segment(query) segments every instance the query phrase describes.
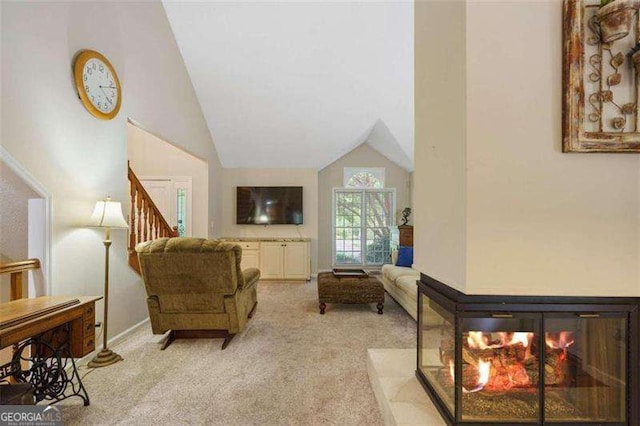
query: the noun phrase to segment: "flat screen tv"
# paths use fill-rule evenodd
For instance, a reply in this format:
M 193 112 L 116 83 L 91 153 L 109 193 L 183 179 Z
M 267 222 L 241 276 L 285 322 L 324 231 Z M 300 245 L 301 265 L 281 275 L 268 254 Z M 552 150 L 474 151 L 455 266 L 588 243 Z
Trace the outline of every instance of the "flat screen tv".
M 237 187 L 236 202 L 236 224 L 242 224 L 263 225 L 286 224 L 299 225 L 303 223 L 303 187 L 289 186 L 287 187 Z

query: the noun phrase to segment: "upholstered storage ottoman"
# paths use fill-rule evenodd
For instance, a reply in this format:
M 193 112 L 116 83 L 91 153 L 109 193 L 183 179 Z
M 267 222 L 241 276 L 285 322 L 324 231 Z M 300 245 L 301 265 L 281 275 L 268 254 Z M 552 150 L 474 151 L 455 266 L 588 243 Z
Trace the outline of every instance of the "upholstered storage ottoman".
M 320 314 L 325 314 L 326 303 L 347 304 L 360 304 L 377 303 L 378 314 L 383 314 L 384 300 L 384 295 L 385 291 L 382 283 L 374 277 L 367 276 L 359 277 L 342 277 L 336 276 L 331 272 L 318 273 L 318 293 Z

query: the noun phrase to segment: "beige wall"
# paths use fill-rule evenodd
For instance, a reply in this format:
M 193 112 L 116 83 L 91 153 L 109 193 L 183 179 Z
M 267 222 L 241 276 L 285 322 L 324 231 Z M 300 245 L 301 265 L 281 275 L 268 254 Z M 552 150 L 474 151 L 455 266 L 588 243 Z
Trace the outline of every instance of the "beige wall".
M 466 7 L 466 40 L 457 52 L 466 52 L 466 65 L 458 58 L 450 59 L 450 74 L 463 74 L 466 102 L 459 102 L 458 88 L 451 86 L 445 91 L 428 82 L 432 72 L 442 65 L 442 57 L 434 55 L 449 38 L 428 38 L 430 25 L 446 25 L 446 15 L 439 15 L 436 21 L 428 16 L 429 9 L 444 5 L 416 3 L 416 169 L 414 203 L 424 205 L 415 217 L 421 270 L 470 293 L 566 295 L 640 295 L 639 266 L 639 158 L 632 154 L 565 154 L 561 153 L 562 35 L 562 0 L 541 2 L 469 1 Z M 450 158 L 443 158 L 437 147 L 446 143 L 458 145 L 459 138 L 436 133 L 429 129 L 437 113 L 433 108 L 438 102 L 444 110 L 466 109 L 464 148 Z M 445 172 L 433 173 L 454 196 L 467 201 L 459 204 L 464 218 L 453 223 L 444 219 L 452 211 L 439 202 L 439 192 L 424 182 L 424 170 L 440 159 L 458 171 L 462 163 L 467 170 L 463 184 Z M 442 257 L 434 251 L 448 239 L 459 240 L 461 235 L 466 239 L 454 252 L 460 272 L 442 274 L 432 256 Z M 424 220 L 430 216 L 440 220 Z M 437 211 L 427 214 L 429 208 Z
M 638 192 L 639 158 L 633 154 L 562 154 L 561 149 L 562 44 L 562 0 L 547 2 L 470 2 L 467 9 L 468 187 L 468 289 L 475 293 L 495 293 L 509 289 L 518 293 L 606 295 L 640 295 L 640 283 L 638 277 L 638 218 L 640 214 Z M 498 27 L 501 31 L 487 31 Z
M 27 259 L 28 253 L 28 200 L 32 198 L 42 198 L 34 191 L 16 174 L 0 160 L 0 254 L 3 258 L 15 261 Z
M 1 139 L 3 147 L 52 193 L 52 289 L 54 294 L 103 295 L 104 282 L 103 233 L 85 227 L 95 201 L 109 195 L 125 204 L 128 200 L 126 130 L 127 117 L 132 117 L 149 130 L 170 140 L 178 146 L 208 161 L 210 178 L 210 213 L 216 218 L 216 190 L 220 167 L 211 137 L 161 3 L 132 2 L 2 2 L 1 54 L 2 60 Z M 77 50 L 91 47 L 108 57 L 118 72 L 123 88 L 122 108 L 115 120 L 101 121 L 87 113 L 76 94 L 71 73 L 72 60 Z M 114 336 L 148 316 L 141 278 L 127 266 L 126 232 L 115 230 L 112 234 L 111 263 L 110 335 Z
M 28 200 L 34 198 L 42 198 L 34 191 L 0 159 L 0 263 L 23 260 L 27 259 L 29 254 L 28 247 Z M 0 275 L 0 302 L 8 301 L 10 292 L 10 275 Z
M 332 254 L 332 216 L 333 188 L 343 187 L 343 171 L 345 167 L 385 167 L 385 187 L 396 189 L 396 221 L 400 222 L 402 209 L 406 207 L 411 207 L 411 173 L 394 163 L 365 143 L 360 145 L 331 164 L 327 166 L 318 173 L 319 209 L 318 216 L 319 226 L 318 249 L 318 270 L 325 270 L 330 269 L 333 263 Z
M 138 177 L 181 177 L 190 176 L 192 180 L 192 222 L 191 226 L 192 236 L 206 238 L 208 235 L 209 199 L 208 184 L 208 166 L 206 162 L 178 148 L 154 135 L 131 124 L 127 124 L 128 157 L 132 169 Z
M 314 169 L 223 169 L 222 201 L 222 237 L 303 237 L 311 239 L 311 273 L 317 272 L 318 224 L 318 172 Z M 236 225 L 236 190 L 236 186 L 303 186 L 303 224 L 298 226 L 292 225 Z
M 465 152 L 466 148 L 465 75 L 465 3 L 461 1 L 426 1 L 415 3 L 415 150 L 415 163 L 413 180 L 414 258 L 414 267 L 453 287 L 463 290 L 466 280 L 466 175 Z

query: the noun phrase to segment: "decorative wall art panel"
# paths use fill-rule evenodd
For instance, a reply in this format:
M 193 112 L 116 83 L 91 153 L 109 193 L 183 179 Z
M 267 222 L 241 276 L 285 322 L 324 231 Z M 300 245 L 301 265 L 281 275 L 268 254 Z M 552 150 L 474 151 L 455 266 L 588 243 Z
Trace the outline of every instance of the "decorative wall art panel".
M 563 152 L 640 152 L 640 127 L 638 105 L 638 71 L 640 67 L 640 23 L 639 18 L 640 0 L 564 0 L 563 109 Z

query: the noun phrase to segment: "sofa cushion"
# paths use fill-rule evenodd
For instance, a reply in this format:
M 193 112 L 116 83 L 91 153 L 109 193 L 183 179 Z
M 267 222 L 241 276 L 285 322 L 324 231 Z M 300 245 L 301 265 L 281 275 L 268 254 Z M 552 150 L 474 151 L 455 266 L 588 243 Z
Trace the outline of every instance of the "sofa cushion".
M 405 293 L 413 299 L 417 299 L 417 284 L 418 276 L 405 275 L 398 278 L 395 283 L 398 289 Z
M 388 265 L 383 265 L 381 272 L 384 278 L 391 282 L 395 283 L 398 278 L 402 276 L 410 276 L 417 280 L 420 274 L 419 272 L 411 268 L 394 266 L 395 265 L 386 264 Z

